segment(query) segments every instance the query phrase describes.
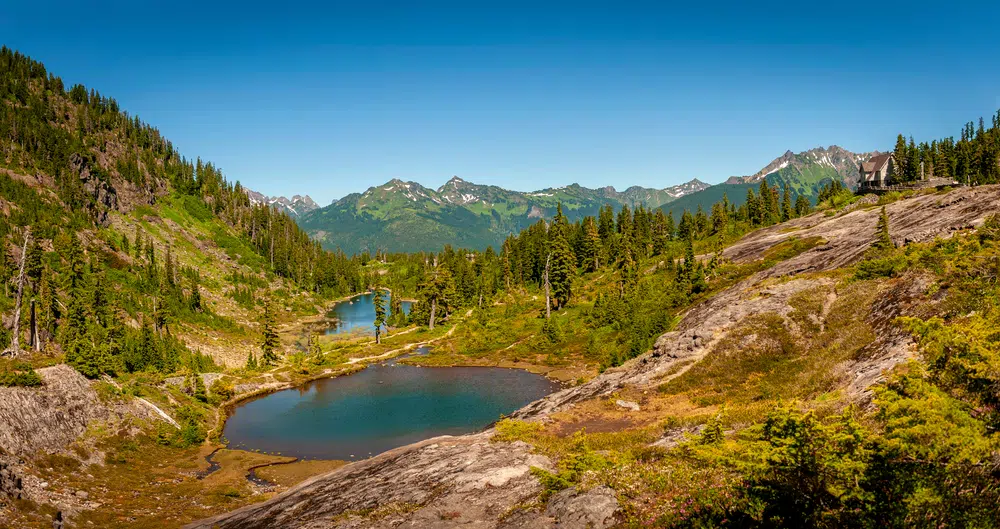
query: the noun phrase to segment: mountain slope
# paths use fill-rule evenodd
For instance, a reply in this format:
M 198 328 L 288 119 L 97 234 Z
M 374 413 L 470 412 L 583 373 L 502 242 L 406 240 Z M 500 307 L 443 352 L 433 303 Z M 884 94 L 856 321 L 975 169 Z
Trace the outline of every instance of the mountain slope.
M 694 211 L 700 206 L 706 211 L 710 211 L 711 205 L 726 195 L 731 202 L 740 205 L 744 203 L 748 189 L 756 189 L 762 180 L 766 180 L 769 185 L 788 186 L 793 196 L 802 195 L 814 200 L 823 184 L 837 179 L 852 188 L 856 187 L 860 176 L 858 167 L 860 162 L 869 158 L 872 153 L 854 153 L 835 145 L 825 148 L 821 147 L 798 153 L 787 151 L 783 154 L 752 175 L 731 177 L 724 182 L 685 196 L 662 207 L 678 215 L 685 210 Z
M 396 252 L 437 251 L 445 245 L 482 249 L 488 246 L 499 247 L 508 234 L 514 233 L 543 218 L 551 218 L 560 204 L 571 221 L 590 215 L 596 215 L 603 204 L 656 207 L 708 187 L 705 183 L 696 180 L 664 189 L 651 189 L 634 186 L 620 193 L 612 187 L 589 189 L 576 184 L 530 192 L 511 191 L 495 186 L 476 184 L 454 177 L 437 189 L 426 188 L 418 183 L 394 179 L 381 186 L 371 187 L 363 193 L 351 194 L 328 206 L 305 214 L 298 219 L 300 226 L 327 248 L 339 248 L 349 253 L 380 250 Z
M 47 292 L 41 311 L 50 310 L 42 340 L 51 351 L 65 353 L 66 361 L 89 375 L 141 371 L 151 362 L 128 359 L 131 339 L 150 321 L 163 336 L 156 368 L 168 374 L 178 367 L 177 361 L 207 352 L 217 364 L 242 365 L 255 339 L 246 327 L 255 325 L 272 285 L 288 294 L 303 292 L 303 302 L 295 310 L 313 310 L 324 294 L 343 295 L 359 288 L 358 267 L 345 257 L 319 251 L 286 213 L 250 201 L 250 195 L 238 184 L 229 183 L 211 163 L 183 158 L 158 130 L 119 109 L 115 100 L 78 85 L 68 89 L 39 63 L 6 48 L 0 49 L 0 136 L 13 140 L 0 145 L 0 282 L 10 281 L 27 238 L 35 266 L 24 287 L 32 296 Z M 0 311 L 15 308 L 13 291 L 0 288 Z M 0 351 L 24 328 L 11 331 L 0 325 Z M 121 332 L 125 343 L 110 343 L 101 335 L 106 332 Z M 112 301 L 78 306 L 68 300 L 93 298 Z

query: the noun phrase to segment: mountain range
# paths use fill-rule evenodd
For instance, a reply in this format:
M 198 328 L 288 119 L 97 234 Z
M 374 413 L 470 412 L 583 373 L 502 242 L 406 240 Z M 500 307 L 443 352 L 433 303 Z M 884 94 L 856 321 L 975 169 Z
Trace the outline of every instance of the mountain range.
M 460 247 L 481 248 L 491 245 L 497 248 L 508 234 L 516 232 L 542 218 L 552 218 L 559 204 L 571 220 L 597 214 L 601 206 L 609 203 L 615 206 L 645 204 L 649 207 L 657 207 L 709 187 L 706 183 L 696 180 L 663 189 L 631 187 L 621 192 L 610 186 L 597 189 L 584 188 L 578 184 L 529 192 L 512 191 L 497 186 L 476 184 L 455 176 L 436 190 L 417 183 L 394 179 L 383 185 L 370 188 L 363 193 L 350 194 L 328 206 L 308 213 L 299 218 L 298 222 L 311 236 L 329 248 L 339 248 L 348 253 L 363 251 L 387 250 L 393 252 L 437 251 L 447 244 Z
M 393 252 L 437 251 L 447 244 L 459 247 L 484 248 L 491 245 L 497 248 L 508 234 L 515 233 L 541 218 L 552 218 L 559 203 L 570 221 L 597 214 L 602 205 L 659 208 L 678 215 L 684 210 L 694 211 L 700 206 L 707 210 L 724 196 L 738 205 L 744 203 L 748 189 L 758 187 L 762 179 L 773 185 L 788 186 L 792 193 L 814 199 L 823 184 L 837 179 L 854 188 L 859 180 L 858 165 L 872 153 L 854 153 L 835 145 L 796 153 L 787 151 L 753 174 L 731 177 L 719 184 L 711 185 L 696 178 L 685 183 L 660 189 L 632 186 L 621 192 L 610 186 L 593 189 L 574 184 L 562 187 L 523 192 L 469 182 L 456 176 L 437 189 L 429 188 L 415 182 L 398 179 L 344 197 L 325 207 L 319 207 L 309 196 L 270 197 L 248 190 L 252 202 L 267 203 L 288 213 L 314 238 L 330 249 L 338 248 L 347 253 L 381 250 Z
M 320 207 L 310 196 L 295 195 L 290 199 L 283 196 L 271 197 L 266 196 L 258 192 L 248 189 L 247 194 L 252 205 L 266 204 L 286 213 L 291 217 L 295 219 Z

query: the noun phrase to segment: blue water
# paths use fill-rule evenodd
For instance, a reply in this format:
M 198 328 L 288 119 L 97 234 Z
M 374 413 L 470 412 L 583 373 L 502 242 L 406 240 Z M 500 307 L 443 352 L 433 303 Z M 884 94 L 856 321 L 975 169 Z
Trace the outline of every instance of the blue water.
M 480 430 L 507 414 L 558 389 L 557 384 L 543 377 L 521 370 L 479 367 L 419 367 L 390 362 L 380 365 L 373 365 L 355 374 L 317 381 L 300 388 L 281 391 L 245 403 L 236 408 L 225 426 L 224 433 L 231 447 L 317 459 L 362 459 L 394 448 L 439 435 L 468 433 Z
M 326 335 L 350 333 L 356 331 L 373 334 L 375 313 L 373 301 L 374 295 L 369 293 L 357 296 L 348 301 L 336 303 L 327 316 L 335 319 L 335 323 L 326 330 Z M 409 313 L 412 303 L 408 301 L 401 301 L 401 307 L 404 313 Z M 385 293 L 386 310 L 388 311 L 390 306 L 390 295 Z

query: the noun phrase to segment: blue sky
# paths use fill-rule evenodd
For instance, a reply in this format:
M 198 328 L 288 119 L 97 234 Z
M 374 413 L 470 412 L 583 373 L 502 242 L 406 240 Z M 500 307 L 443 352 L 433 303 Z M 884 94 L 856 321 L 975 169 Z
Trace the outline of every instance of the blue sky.
M 846 2 L 698 2 L 678 8 L 666 2 L 328 2 L 324 3 L 106 2 L 86 7 L 79 2 L 21 1 L 0 8 L 0 42 L 36 58 L 69 83 L 81 82 L 117 99 L 123 108 L 158 127 L 185 155 L 215 161 L 230 178 L 267 194 L 310 194 L 321 204 L 397 177 L 436 187 L 452 176 L 522 190 L 569 184 L 666 187 L 695 177 L 712 183 L 754 172 L 781 153 L 835 144 L 857 151 L 891 148 L 897 133 L 911 134 L 919 140 L 957 134 L 964 122 L 993 114 L 1000 106 L 1000 43 L 994 26 L 1000 15 L 1000 2 Z

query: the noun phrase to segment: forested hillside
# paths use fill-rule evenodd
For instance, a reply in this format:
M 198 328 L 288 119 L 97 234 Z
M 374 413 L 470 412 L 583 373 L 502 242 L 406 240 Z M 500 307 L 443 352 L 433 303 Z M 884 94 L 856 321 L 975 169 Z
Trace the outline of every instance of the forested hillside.
M 230 336 L 233 344 L 254 342 L 246 328 L 257 325 L 257 308 L 278 297 L 290 301 L 297 292 L 309 293 L 311 301 L 301 301 L 296 310 L 316 310 L 308 304 L 366 287 L 360 260 L 324 250 L 283 213 L 262 204 L 253 205 L 239 183 L 231 183 L 209 162 L 184 157 L 154 128 L 119 108 L 115 100 L 81 85 L 68 87 L 39 63 L 5 47 L 0 52 L 0 162 L 0 242 L 4 245 L 0 265 L 0 308 L 7 318 L 0 339 L 0 348 L 19 347 L 65 354 L 67 361 L 89 376 L 122 371 L 141 371 L 151 366 L 170 373 L 181 364 L 207 362 L 189 347 L 214 331 Z

